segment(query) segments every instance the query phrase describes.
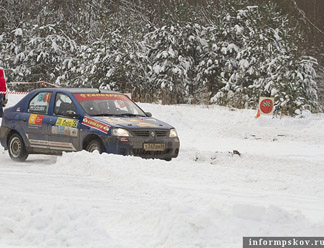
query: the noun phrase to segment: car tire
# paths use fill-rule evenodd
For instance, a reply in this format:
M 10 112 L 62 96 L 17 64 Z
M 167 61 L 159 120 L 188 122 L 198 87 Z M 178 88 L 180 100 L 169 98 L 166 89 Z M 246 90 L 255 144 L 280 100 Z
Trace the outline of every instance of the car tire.
M 15 133 L 10 138 L 8 144 L 8 149 L 9 155 L 13 161 L 24 162 L 27 158 L 29 154 L 27 153 L 24 142 L 22 138 L 19 134 Z
M 101 154 L 102 153 L 106 150 L 105 149 L 102 144 L 99 140 L 95 139 L 96 140 L 91 140 L 87 146 L 86 149 L 88 152 L 92 152 L 97 151 Z

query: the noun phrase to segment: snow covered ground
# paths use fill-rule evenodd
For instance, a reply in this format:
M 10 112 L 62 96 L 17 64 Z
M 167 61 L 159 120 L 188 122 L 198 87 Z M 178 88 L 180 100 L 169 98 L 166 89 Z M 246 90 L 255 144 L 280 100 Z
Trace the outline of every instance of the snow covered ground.
M 82 152 L 65 154 L 60 157 L 40 155 L 31 155 L 25 163 L 12 162 L 6 151 L 0 148 L 0 247 L 80 247 L 185 248 L 242 247 L 242 236 L 322 236 L 324 228 L 324 115 L 304 114 L 303 118 L 273 118 L 262 116 L 256 120 L 254 110 L 236 110 L 215 106 L 166 106 L 150 104 L 138 104 L 144 109 L 153 113 L 155 117 L 176 126 L 181 142 L 180 156 L 170 162 L 112 155 Z M 10 95 L 10 105 L 19 100 L 19 96 Z M 235 149 L 242 155 L 232 154 Z

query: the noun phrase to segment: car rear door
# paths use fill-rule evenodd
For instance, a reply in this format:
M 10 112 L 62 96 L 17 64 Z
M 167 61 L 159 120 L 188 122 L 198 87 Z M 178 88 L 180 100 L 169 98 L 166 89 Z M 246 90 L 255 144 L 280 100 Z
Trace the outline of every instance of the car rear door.
M 45 152 L 48 148 L 48 140 L 47 131 L 49 123 L 49 116 L 48 114 L 50 102 L 52 96 L 52 92 L 43 90 L 45 91 L 38 92 L 31 100 L 28 104 L 27 111 L 28 112 L 22 113 L 22 117 L 20 123 L 21 123 L 21 127 L 24 131 L 29 142 L 29 146 L 36 150 L 41 152 Z
M 48 142 L 50 149 L 60 151 L 75 151 L 79 150 L 80 146 L 79 137 L 79 119 L 70 117 L 72 113 L 73 114 L 77 114 L 77 110 L 76 106 L 68 95 L 64 93 L 58 92 L 55 97 L 52 113 L 50 117 L 50 124 L 48 127 Z

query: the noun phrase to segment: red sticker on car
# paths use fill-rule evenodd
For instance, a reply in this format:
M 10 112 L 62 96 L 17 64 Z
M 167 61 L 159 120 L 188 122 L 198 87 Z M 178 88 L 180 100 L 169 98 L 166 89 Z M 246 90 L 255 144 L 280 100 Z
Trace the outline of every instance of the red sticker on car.
M 82 124 L 95 129 L 102 132 L 107 134 L 109 132 L 110 126 L 105 124 L 101 122 L 88 117 L 84 117 L 82 123 Z
M 131 101 L 128 97 L 125 96 L 120 94 L 102 93 L 94 93 L 92 94 L 74 94 L 75 97 L 77 101 L 82 102 L 82 101 L 99 100 L 114 100 Z

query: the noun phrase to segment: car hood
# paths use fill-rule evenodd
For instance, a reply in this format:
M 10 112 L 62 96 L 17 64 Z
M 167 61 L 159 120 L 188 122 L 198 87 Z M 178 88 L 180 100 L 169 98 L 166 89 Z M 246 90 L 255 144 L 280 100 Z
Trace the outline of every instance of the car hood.
M 172 126 L 166 123 L 151 117 L 116 117 L 111 116 L 107 117 L 92 117 L 92 118 L 105 123 L 111 126 L 111 127 L 129 129 L 145 129 L 150 128 L 165 129 L 169 129 L 173 128 Z

